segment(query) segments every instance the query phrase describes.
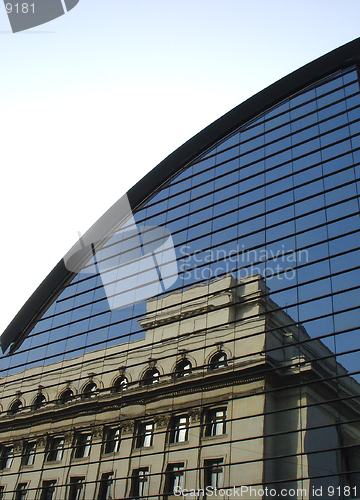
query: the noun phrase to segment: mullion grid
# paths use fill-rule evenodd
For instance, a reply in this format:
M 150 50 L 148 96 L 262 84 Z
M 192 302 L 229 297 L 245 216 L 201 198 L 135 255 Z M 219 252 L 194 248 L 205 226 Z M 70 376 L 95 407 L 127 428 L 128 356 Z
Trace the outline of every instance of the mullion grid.
M 338 333 L 333 333 L 326 335 L 327 336 L 336 336 L 340 334 Z M 335 222 L 339 220 L 344 220 L 350 215 L 343 217 L 335 220 Z M 311 280 L 304 283 L 302 285 L 314 282 L 319 280 Z M 335 377 L 330 378 L 333 379 L 337 379 L 342 377 L 342 375 L 338 375 Z M 335 353 L 328 357 L 335 357 L 335 360 L 337 355 Z M 317 340 L 318 339 L 309 339 L 311 340 L 306 340 L 306 342 Z M 345 251 L 344 255 L 349 252 L 352 251 L 353 251 L 353 249 L 346 252 Z M 325 337 L 326 336 L 322 336 L 318 338 L 321 339 Z M 327 257 L 323 258 L 325 259 L 319 259 L 322 260 L 327 260 Z M 329 276 L 337 275 L 336 274 L 336 273 L 334 274 L 330 274 Z M 330 477 L 328 476 L 316 476 L 319 477 Z M 276 224 L 271 227 L 275 227 L 279 224 Z M 280 457 L 274 457 L 274 459 L 278 459 Z M 225 464 L 222 466 L 227 466 L 230 464 Z M 341 473 L 337 473 L 336 475 L 341 475 Z M 355 289 L 358 287 L 354 287 L 351 289 Z M 338 204 L 336 203 L 333 205 L 335 206 Z M 313 301 L 312 300 L 312 299 L 308 301 L 309 302 Z M 324 357 L 320 359 L 327 359 Z M 339 424 L 341 425 L 344 423 L 342 422 Z M 322 208 L 318 211 L 323 210 L 323 208 Z M 341 291 L 339 292 L 335 292 L 338 293 L 342 293 Z M 279 483 L 283 482 L 284 481 L 279 481 Z M 350 167 L 346 167 L 348 168 L 352 168 L 352 166 Z M 295 303 L 298 304 L 300 304 L 300 302 Z M 325 426 L 321 426 L 322 429 Z M 269 458 L 270 461 L 273 458 Z M 273 484 L 274 482 L 275 481 L 270 482 Z M 273 168 L 279 168 L 277 167 L 279 166 L 275 167 Z M 349 183 L 347 184 L 353 184 L 351 183 L 353 182 Z M 345 353 L 341 353 L 342 355 Z M 267 459 L 265 456 L 265 460 Z M 347 125 L 344 126 L 348 126 L 348 123 Z M 296 219 L 296 217 L 293 218 Z M 357 350 L 358 349 L 354 350 L 357 351 Z M 296 457 L 298 455 L 297 453 Z M 353 473 L 353 471 L 350 472 Z M 340 201 L 339 204 L 341 203 Z M 330 240 L 325 240 L 328 241 Z M 313 264 L 312 262 L 311 265 Z M 350 352 L 352 351 L 347 351 Z M 318 452 L 313 452 L 316 453 Z M 227 173 L 226 175 L 228 175 Z M 335 187 L 334 189 L 336 189 Z M 306 215 L 308 215 L 307 213 Z M 229 227 L 231 227 L 230 225 Z M 340 274 L 339 272 L 338 274 Z M 321 279 L 323 279 L 322 277 Z M 350 290 L 349 288 L 348 290 Z M 283 291 L 282 289 L 281 291 Z M 307 302 L 306 300 L 305 302 Z M 342 399 L 344 399 L 343 397 Z M 325 402 L 324 404 L 326 404 Z M 288 411 L 287 409 L 286 411 Z M 336 449 L 338 449 L 337 447 Z M 304 217 L 304 214 L 303 215 Z M 320 278 L 319 279 L 320 281 Z M 301 384 L 300 385 L 301 387 Z
M 319 242 L 317 242 L 313 244 L 308 247 L 303 247 L 302 250 L 316 246 L 322 243 L 326 243 L 328 241 L 333 241 L 337 239 L 339 239 L 347 235 L 345 234 L 341 235 L 342 236 L 332 238 L 328 240 L 323 240 Z M 322 258 L 307 264 L 299 265 L 293 267 L 294 270 L 305 266 L 308 265 L 310 266 L 319 262 L 330 259 L 328 258 L 330 257 L 324 257 Z M 143 330 L 141 329 L 138 330 L 132 333 L 134 335 L 141 332 Z M 82 335 L 82 331 L 81 333 L 74 335 L 73 336 L 68 338 L 74 338 L 78 336 Z M 130 334 L 128 333 L 127 333 L 123 336 L 118 336 L 119 341 L 122 337 L 126 337 Z M 356 234 L 359 231 L 352 231 L 350 232 L 346 234 Z M 356 250 L 356 248 L 345 252 L 344 255 L 351 252 L 351 251 Z M 242 269 L 242 267 L 236 268 L 235 266 L 234 271 L 236 271 Z M 307 281 L 303 283 L 301 285 L 305 285 L 311 282 L 312 281 Z M 289 288 L 284 288 L 284 289 L 280 291 L 286 291 L 287 289 L 294 288 L 294 286 L 293 286 Z M 341 253 L 339 254 L 335 254 L 330 258 L 334 258 L 338 255 L 342 255 Z M 259 262 L 255 262 L 250 265 L 256 265 L 260 263 L 260 260 Z M 45 332 L 43 331 L 33 335 L 39 335 Z M 100 342 L 95 344 L 93 345 L 100 345 L 104 342 Z M 59 329 L 67 325 L 64 325 L 57 327 Z M 126 319 L 122 321 L 122 322 L 126 322 L 128 320 Z M 204 266 L 208 266 L 208 263 L 205 263 Z M 121 322 L 117 322 L 119 323 L 112 323 L 115 324 L 120 324 Z M 329 277 L 333 276 L 329 273 Z M 177 290 L 179 290 L 183 287 L 181 287 Z M 292 304 L 296 306 L 296 303 Z M 143 315 L 141 315 L 137 317 L 141 317 Z M 96 331 L 96 329 L 95 329 L 91 331 Z M 275 239 L 272 243 L 276 241 Z M 82 321 L 82 319 L 77 321 Z M 269 261 L 265 261 L 263 262 L 267 262 Z M 280 242 L 282 239 L 281 237 Z M 136 316 L 135 319 L 137 318 Z
M 291 174 L 288 174 L 280 179 L 276 179 L 274 180 L 267 184 L 269 184 L 277 182 L 282 179 L 284 179 L 291 176 Z M 307 169 L 304 169 L 299 171 L 294 175 L 301 173 Z M 309 169 L 314 168 L 315 165 L 313 165 L 311 166 L 306 168 Z M 280 165 L 276 166 L 272 168 L 279 168 Z M 305 184 L 303 184 L 298 186 L 296 187 L 299 188 Z M 222 203 L 227 200 L 220 200 L 222 201 L 218 203 Z M 227 173 L 223 175 L 227 175 L 230 173 Z M 330 173 L 330 175 L 334 174 L 335 173 Z M 247 191 L 249 192 L 253 191 L 251 190 Z M 286 190 L 282 192 L 287 192 Z M 216 217 L 222 217 L 220 216 L 222 215 L 218 216 Z M 228 185 L 231 186 L 232 184 Z M 246 194 L 246 191 L 245 193 L 242 194 Z M 181 217 L 177 218 L 180 219 Z M 287 162 L 283 163 L 286 164 L 286 163 Z M 247 179 L 242 179 L 245 180 Z M 232 183 L 235 184 L 237 183 Z M 219 191 L 221 190 L 220 188 Z M 87 292 L 82 292 L 85 293 Z M 339 142 L 341 142 L 340 140 Z M 350 166 L 349 168 L 351 168 Z M 260 175 L 262 175 L 261 173 Z M 199 198 L 201 198 L 200 196 Z M 231 199 L 230 197 L 229 199 Z M 181 206 L 180 204 L 179 206 Z M 176 208 L 175 206 L 174 208 Z M 68 300 L 68 297 L 67 298 Z
M 244 173 L 244 171 L 252 167 L 260 161 L 265 161 L 292 150 L 296 147 L 304 145 L 311 142 L 314 138 L 310 138 L 300 142 L 294 146 L 289 146 L 274 153 L 267 155 L 264 153 L 262 160 L 257 159 L 247 164 L 241 165 L 241 172 Z M 325 149 L 329 148 L 338 143 L 344 142 L 352 137 L 356 137 L 360 134 L 348 137 L 348 138 L 331 143 L 323 147 L 312 149 L 303 154 L 292 158 L 293 162 Z M 242 182 L 261 176 L 265 173 L 274 171 L 279 168 L 289 163 L 289 160 L 278 163 L 272 167 L 265 169 L 259 173 L 251 174 L 242 178 Z M 233 161 L 243 158 L 243 154 L 239 154 L 231 158 L 226 160 L 201 172 L 196 175 L 202 175 L 207 171 L 212 172 L 216 166 L 218 169 L 221 165 L 225 165 Z M 320 162 L 297 171 L 292 174 L 288 174 L 266 184 L 275 183 L 292 175 L 297 175 L 304 171 L 308 170 L 321 163 Z M 290 134 L 267 144 L 264 144 L 247 153 L 253 153 L 269 145 L 271 145 L 286 138 L 291 138 L 293 134 Z M 173 206 L 163 211 L 159 211 L 154 217 L 165 214 L 169 211 L 177 209 L 188 203 L 187 201 Z M 238 165 L 233 170 L 217 175 L 216 179 L 220 179 L 238 171 Z M 357 122 L 357 120 L 353 120 L 344 125 L 337 127 L 340 129 L 345 128 L 352 124 Z M 324 134 L 318 134 L 318 138 L 331 134 L 336 129 L 332 129 Z M 140 219 L 138 223 L 142 223 L 151 221 L 151 217 L 147 219 L 144 215 L 144 219 Z M 198 188 L 204 186 L 210 181 L 204 181 L 195 186 Z M 192 201 L 200 200 L 208 195 L 207 193 L 193 199 Z M 358 105 L 346 110 L 346 113 L 360 108 Z M 177 193 L 169 198 L 176 197 L 187 192 L 186 190 Z M 239 182 L 235 181 L 228 184 L 227 187 L 235 185 Z M 212 191 L 215 193 L 220 191 L 225 188 L 219 188 Z M 315 125 L 311 125 L 299 131 L 300 132 L 310 128 Z M 333 116 L 322 121 L 322 123 L 333 119 Z M 343 112 L 335 116 L 340 116 L 344 114 Z M 348 154 L 348 151 L 339 156 Z M 254 191 L 251 188 L 249 192 Z M 315 110 L 314 114 L 318 113 Z
M 290 222 L 298 220 L 309 215 L 318 213 L 323 211 L 325 207 L 323 207 L 310 211 L 298 216 L 291 217 L 279 223 L 276 223 L 268 226 L 269 229 L 275 228 L 280 226 L 285 222 Z M 322 226 L 320 224 L 311 228 L 291 233 L 285 236 L 289 237 L 307 233 L 308 232 Z M 358 214 L 356 211 L 331 221 L 329 225 L 334 224 Z M 238 222 L 224 228 L 206 233 L 201 236 L 205 236 L 238 226 Z M 80 309 L 85 305 L 89 305 L 94 302 L 91 302 L 54 315 L 52 316 L 60 316 L 74 309 Z M 292 203 L 290 203 L 268 212 L 273 213 L 284 208 L 291 207 Z M 243 254 L 245 254 L 263 246 L 261 245 L 244 250 Z M 328 204 L 326 208 L 331 208 L 342 204 L 342 201 L 331 204 Z M 282 240 L 284 238 L 280 237 L 267 242 L 267 244 L 272 244 Z M 322 242 L 318 241 L 315 245 L 305 246 L 297 249 L 297 251 L 304 250 L 312 246 L 320 244 Z M 329 193 L 338 189 L 340 187 L 336 186 L 325 191 L 323 194 Z M 264 213 L 254 217 L 244 220 L 245 223 L 264 215 Z M 237 238 L 233 238 L 223 242 L 224 245 L 232 242 L 236 242 Z M 303 199 L 301 201 L 310 200 L 318 195 L 317 194 Z M 47 329 L 36 333 L 35 335 L 39 335 L 52 329 Z M 245 237 L 256 233 L 256 231 L 252 232 L 246 233 L 242 236 Z M 323 242 L 335 240 L 337 237 L 333 237 L 325 240 L 322 240 Z M 351 181 L 340 186 L 346 186 L 355 184 Z M 348 201 L 357 199 L 357 195 L 347 199 Z M 209 251 L 214 247 L 209 247 L 202 250 L 204 252 Z M 56 329 L 71 323 L 66 323 L 55 328 Z M 197 238 L 187 241 L 190 242 L 196 242 Z M 237 268 L 234 268 L 234 272 L 242 268 L 241 267 Z M 207 263 L 213 263 L 218 262 L 215 260 Z M 98 302 L 106 300 L 104 299 L 99 299 Z M 268 262 L 268 260 L 264 260 L 260 262 Z M 339 237 L 343 237 L 346 233 L 339 236 Z M 259 265 L 260 261 L 254 263 Z M 353 167 L 348 167 L 345 169 L 350 169 Z M 181 290 L 181 287 L 176 289 L 177 290 Z M 289 252 L 280 255 L 285 255 Z M 103 312 L 98 314 L 105 314 Z M 318 262 L 317 260 L 312 263 Z M 83 293 L 89 293 L 87 291 Z M 83 319 L 77 320 L 82 321 Z
M 330 204 L 323 207 L 286 219 L 282 222 L 273 224 L 267 227 L 270 229 L 281 225 L 282 223 L 300 219 L 303 217 L 320 212 L 327 208 L 335 207 L 336 205 L 340 205 L 342 201 Z M 249 222 L 265 215 L 266 214 L 273 214 L 282 209 L 292 207 L 294 204 L 290 202 L 273 209 L 262 212 L 256 215 L 243 220 L 242 222 Z M 344 187 L 352 185 L 357 181 L 353 180 L 325 190 L 321 193 L 302 198 L 302 199 L 297 202 L 303 202 L 316 197 L 320 194 L 326 194 L 336 190 L 340 187 Z M 344 172 L 353 169 L 358 163 L 355 165 L 350 165 L 345 167 L 341 170 L 335 172 L 331 172 L 323 177 L 325 178 L 331 178 L 331 176 L 336 175 L 340 172 Z M 291 187 L 278 193 L 257 201 L 256 203 L 270 199 L 275 198 L 280 194 L 285 194 L 293 191 Z M 222 231 L 227 228 L 236 227 L 239 223 L 237 222 L 233 224 L 220 229 L 207 232 L 201 236 L 206 236 L 211 234 L 215 234 Z M 67 300 L 76 296 L 88 293 L 92 290 L 100 289 L 103 286 L 99 285 L 99 286 L 85 290 L 79 294 L 72 295 L 62 300 Z M 305 182 L 299 185 L 294 189 L 299 189 L 307 185 L 309 183 Z M 309 170 L 315 166 L 315 165 L 297 172 L 300 173 Z M 63 314 L 71 310 L 66 310 L 56 314 L 51 315 L 56 316 Z M 236 213 L 239 208 L 235 208 L 227 213 Z M 357 198 L 356 195 L 350 198 L 347 198 L 346 202 Z M 93 277 L 83 278 L 82 282 L 93 279 Z M 225 203 L 224 201 L 233 199 L 230 197 L 218 203 L 219 204 Z M 215 220 L 222 217 L 224 215 L 219 215 L 212 218 Z M 87 304 L 83 304 L 72 309 L 79 309 Z M 292 174 L 283 177 L 282 179 L 291 178 Z M 242 236 L 247 236 L 253 234 L 252 232 L 246 233 Z M 196 223 L 191 227 L 195 227 L 203 222 Z M 249 207 L 253 204 L 249 204 L 242 207 L 245 208 Z M 109 259 L 118 255 L 120 254 L 113 254 Z M 188 242 L 196 241 L 196 237 Z M 226 244 L 232 240 L 228 240 L 223 243 Z M 171 234 L 176 235 L 176 230 Z M 249 193 L 254 190 L 250 190 L 245 193 Z M 175 219 L 169 222 L 174 222 L 178 219 Z M 105 299 L 99 299 L 98 302 L 99 302 Z M 44 319 L 47 319 L 52 316 L 48 316 Z M 181 233 L 183 229 L 178 232 Z M 342 154 L 338 157 L 341 158 Z M 279 182 L 277 180 L 273 182 Z M 177 218 L 181 220 L 181 217 Z M 302 232 L 306 232 L 304 229 Z M 321 165 L 320 163 L 316 165 Z M 198 211 L 201 212 L 202 209 Z M 337 221 L 335 220 L 331 222 Z
M 360 92 L 356 92 L 335 102 L 322 107 L 304 115 L 294 120 L 290 120 L 289 122 L 285 122 L 278 126 L 268 131 L 272 131 L 287 124 L 295 123 L 298 121 L 311 115 L 316 115 L 317 112 L 327 108 L 331 108 L 335 104 L 346 101 Z M 254 140 L 260 138 L 265 134 L 261 133 L 257 135 L 237 144 L 233 145 L 229 148 L 221 151 L 221 153 L 229 151 Z M 219 163 L 218 165 L 224 164 L 243 156 L 238 154 L 229 159 Z M 214 168 L 213 165 L 192 176 L 194 178 Z M 220 151 L 215 151 L 212 156 L 207 156 L 204 160 L 205 162 L 210 158 L 214 158 L 219 155 Z M 179 180 L 175 179 L 171 182 L 171 185 L 181 184 L 187 178 Z M 324 123 L 335 117 L 331 116 L 318 122 L 320 123 Z M 288 135 L 275 140 L 267 144 L 273 144 L 284 138 L 290 136 Z M 310 125 L 299 130 L 295 133 L 301 132 L 309 128 L 314 125 Z M 203 160 L 197 160 L 191 163 L 191 166 L 196 165 Z M 246 154 L 255 152 L 258 148 L 254 148 L 246 152 Z M 314 97 L 312 100 L 307 102 L 316 102 L 319 97 Z M 152 206 L 157 204 L 156 200 L 155 202 L 146 204 L 148 206 Z M 344 88 L 352 84 L 357 80 L 354 80 L 346 85 Z M 327 95 L 338 90 L 337 88 L 325 95 Z M 176 193 L 176 197 L 183 192 L 181 191 Z M 344 113 L 341 112 L 334 116 L 336 117 Z M 290 110 L 286 110 L 283 114 L 289 113 Z M 300 104 L 297 108 L 301 108 L 304 104 Z M 346 110 L 349 111 L 356 108 L 356 105 L 353 108 Z M 242 128 L 240 126 L 239 131 L 241 132 Z
M 351 332 L 353 330 L 351 329 L 344 331 L 345 332 L 340 331 L 334 334 L 333 332 L 328 334 L 323 335 L 318 337 L 306 339 L 303 341 L 296 341 L 290 345 L 294 346 L 311 343 L 315 341 L 324 339 L 329 337 L 333 337 L 335 335 L 339 335 L 343 333 Z M 340 355 L 341 356 L 358 351 L 358 349 L 350 349 L 338 355 L 334 354 L 333 353 L 327 356 L 322 356 L 324 357 L 314 359 L 314 361 L 318 361 L 318 360 L 335 358 Z M 268 354 L 279 349 L 281 349 L 284 347 L 279 347 L 281 348 L 267 349 L 263 354 Z M 288 324 L 284 324 L 283 327 L 296 326 L 297 322 L 294 321 Z M 324 316 L 318 316 L 321 317 L 332 317 L 332 312 Z M 300 302 L 303 303 L 308 303 L 313 301 L 311 299 Z M 254 334 L 250 334 L 250 335 L 242 338 L 247 338 L 254 337 Z M 340 314 L 346 310 L 342 310 L 335 313 L 335 315 Z M 195 335 L 201 333 L 201 330 L 193 332 Z M 355 307 L 347 309 L 348 311 L 357 309 Z M 273 330 L 267 328 L 267 333 L 269 333 Z M 356 374 L 359 372 L 353 372 L 348 375 Z M 333 295 L 344 293 L 340 291 Z M 105 392 L 110 389 L 106 388 L 102 391 Z M 306 325 L 307 321 L 300 322 Z M 278 310 L 280 311 L 283 309 L 279 306 Z M 357 287 L 353 287 L 352 290 L 358 289 Z M 296 303 L 288 305 L 290 306 L 298 304 Z M 271 313 L 265 312 L 265 316 Z M 311 321 L 318 318 L 311 318 L 310 322 Z M 170 376 L 170 374 L 166 374 L 163 376 Z M 328 294 L 323 296 L 325 297 L 330 295 Z M 224 325 L 218 325 L 219 328 Z M 160 363 L 163 358 L 162 358 L 159 359 Z M 138 383 L 138 381 L 135 381 L 134 384 Z M 274 328 L 275 332 L 278 328 Z M 199 367 L 199 369 L 203 369 L 203 367 Z M 85 376 L 84 380 L 88 379 Z M 292 288 L 296 287 L 294 285 Z M 203 348 L 199 348 L 200 350 Z M 256 316 L 253 317 L 256 318 Z M 242 359 L 241 358 L 236 359 Z
M 262 457 L 257 459 L 242 461 L 238 461 L 225 464 L 227 466 L 241 465 L 247 463 L 264 462 L 274 460 L 295 458 L 300 456 L 321 453 L 325 451 L 335 451 L 339 449 L 349 449 L 353 447 L 351 444 L 346 446 L 330 448 L 323 450 L 316 450 L 303 453 L 284 454 L 273 457 Z M 294 433 L 298 434 L 299 430 L 294 428 L 294 430 L 282 431 L 273 433 L 263 434 L 237 439 L 232 441 L 224 440 L 216 444 L 209 441 L 203 444 L 204 447 L 210 446 L 214 447 L 226 444 L 231 444 L 236 447 L 238 443 L 247 443 L 259 439 L 275 437 L 287 437 Z M 324 405 L 338 401 L 335 399 L 333 400 L 323 401 L 306 405 L 302 405 L 288 408 L 280 409 L 273 412 L 268 412 L 267 415 L 293 411 L 320 405 Z M 260 413 L 249 416 L 227 419 L 228 423 L 264 416 Z M 105 458 L 101 462 L 112 462 L 115 469 L 116 462 L 120 462 L 128 459 L 128 457 L 119 457 L 117 460 Z M 67 469 L 71 467 L 74 472 L 77 466 L 81 468 L 81 464 L 70 464 L 66 466 L 59 466 L 51 469 Z M 312 431 L 324 428 L 331 428 L 332 424 L 308 427 L 307 430 Z M 147 453 L 147 457 L 153 458 L 157 456 L 162 457 L 163 451 Z M 341 427 L 346 424 L 359 422 L 359 419 L 338 422 Z M 203 424 L 192 425 L 191 429 L 200 432 Z M 329 477 L 341 475 L 343 473 L 339 472 L 333 474 L 321 476 L 310 476 L 313 477 Z M 292 480 L 299 480 L 299 478 L 295 477 L 279 481 L 281 483 Z M 95 481 L 86 481 L 86 484 L 99 483 L 101 479 L 100 477 Z M 156 436 L 168 433 L 169 430 L 157 432 Z M 193 450 L 197 450 L 199 446 L 187 447 L 188 451 Z M 156 476 L 163 475 L 164 471 L 159 473 L 151 474 L 148 476 Z M 126 479 L 126 476 L 116 478 L 118 481 Z M 186 469 L 186 471 L 203 469 L 203 467 L 192 469 Z M 96 460 L 88 464 L 97 464 Z M 59 489 L 65 485 L 58 485 Z M 16 473 L 11 473 L 8 475 L 16 475 Z M 350 471 L 351 474 L 357 471 Z M 101 442 L 97 444 L 101 447 Z M 250 397 L 248 395 L 241 397 Z M 132 439 L 132 437 L 128 437 L 127 439 Z M 29 471 L 35 473 L 38 471 Z M 234 402 L 231 399 L 230 403 Z M 294 386 L 288 386 L 293 388 Z

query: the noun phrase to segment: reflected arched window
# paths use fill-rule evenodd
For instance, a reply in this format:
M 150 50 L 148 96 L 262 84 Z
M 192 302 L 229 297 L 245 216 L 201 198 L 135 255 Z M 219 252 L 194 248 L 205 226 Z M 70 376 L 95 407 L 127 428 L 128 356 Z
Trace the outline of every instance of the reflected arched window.
M 9 408 L 8 413 L 11 415 L 13 415 L 19 412 L 20 412 L 23 407 L 23 405 L 20 399 L 18 399 L 14 402 L 13 402 Z
M 34 410 L 37 410 L 45 406 L 46 402 L 46 399 L 44 395 L 45 394 L 39 393 L 36 397 L 32 405 Z
M 209 368 L 211 370 L 222 368 L 227 366 L 227 356 L 223 351 L 219 351 L 211 357 Z
M 117 378 L 113 386 L 113 388 L 112 392 L 117 393 L 119 393 L 127 389 L 128 385 L 128 381 L 126 377 L 125 376 L 121 376 Z
M 160 380 L 160 375 L 159 371 L 155 368 L 151 368 L 146 371 L 140 383 L 141 386 L 149 386 L 159 382 Z
M 192 365 L 190 361 L 185 358 L 180 361 L 177 364 L 175 368 L 175 377 L 178 378 L 182 378 L 187 376 L 191 373 L 192 369 Z
M 60 395 L 59 400 L 58 400 L 60 404 L 64 404 L 68 403 L 73 399 L 74 395 L 73 391 L 69 388 L 66 388 Z
M 95 382 L 91 381 L 88 383 L 87 383 L 83 390 L 83 396 L 86 398 L 92 398 L 96 396 L 97 394 L 97 386 Z

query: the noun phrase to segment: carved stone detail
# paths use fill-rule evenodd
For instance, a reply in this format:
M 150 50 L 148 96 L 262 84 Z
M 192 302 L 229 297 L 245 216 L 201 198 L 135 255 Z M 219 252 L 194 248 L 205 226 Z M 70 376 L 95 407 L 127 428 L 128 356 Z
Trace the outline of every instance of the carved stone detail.
M 150 358 L 149 357 L 149 361 L 148 361 L 150 369 L 151 368 L 155 368 L 157 361 L 156 359 Z
M 190 411 L 191 422 L 193 423 L 197 423 L 200 422 L 201 418 L 201 409 L 199 408 L 197 408 Z
M 17 453 L 22 454 L 23 452 L 24 445 L 23 441 L 19 440 L 18 440 L 16 441 L 15 441 L 13 446 L 14 450 L 14 453 Z
M 74 431 L 68 431 L 64 433 L 64 438 L 65 444 L 67 444 L 71 445 L 73 441 L 74 435 Z
M 93 428 L 92 435 L 93 439 L 101 439 L 102 441 L 103 437 L 104 431 L 103 427 L 98 426 Z
M 134 420 L 128 420 L 130 421 L 126 421 L 121 424 L 122 432 L 124 434 L 132 434 L 134 431 L 134 427 L 135 423 Z
M 170 415 L 163 415 L 155 417 L 156 428 L 159 429 L 165 429 L 168 427 L 170 419 Z
M 41 437 L 37 439 L 37 447 L 40 448 L 45 448 L 46 446 L 47 439 L 46 436 L 41 436 Z

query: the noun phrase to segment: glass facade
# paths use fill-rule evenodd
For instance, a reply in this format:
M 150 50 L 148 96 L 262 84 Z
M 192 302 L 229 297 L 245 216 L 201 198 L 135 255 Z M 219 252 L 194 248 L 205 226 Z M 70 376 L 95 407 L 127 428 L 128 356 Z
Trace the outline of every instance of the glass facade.
M 176 253 L 178 277 L 169 288 L 161 290 L 156 299 L 176 294 L 195 285 L 207 284 L 230 275 L 237 279 L 255 283 L 260 276 L 267 288 L 263 317 L 273 317 L 274 307 L 287 314 L 281 328 L 299 328 L 309 335 L 295 341 L 293 359 L 298 355 L 300 366 L 304 349 L 314 350 L 314 364 L 320 367 L 316 378 L 305 384 L 327 383 L 321 407 L 331 406 L 337 426 L 336 461 L 351 462 L 335 470 L 331 461 L 326 470 L 316 466 L 326 447 L 324 437 L 331 424 L 325 419 L 313 424 L 306 438 L 317 442 L 307 446 L 312 450 L 298 449 L 296 456 L 307 456 L 310 487 L 331 486 L 335 475 L 334 488 L 340 488 L 333 498 L 360 497 L 360 483 L 352 478 L 360 466 L 352 451 L 356 443 L 341 434 L 342 423 L 360 421 L 355 409 L 360 402 L 341 384 L 350 379 L 354 392 L 359 394 L 360 370 L 360 218 L 359 214 L 360 174 L 360 94 L 358 69 L 352 66 L 326 77 L 274 106 L 211 147 L 159 189 L 146 204 L 133 214 L 138 227 L 165 227 L 170 231 Z M 146 300 L 134 300 L 127 306 L 111 310 L 101 275 L 89 264 L 60 294 L 15 353 L 1 358 L 1 377 L 12 376 L 13 394 L 10 406 L 1 408 L 5 416 L 18 404 L 20 413 L 34 404 L 29 385 L 33 369 L 73 360 L 73 370 L 78 370 L 82 399 L 100 401 L 110 388 L 102 383 L 99 373 L 91 374 L 88 355 L 103 363 L 103 372 L 109 371 L 114 382 L 112 392 L 120 398 L 139 386 L 149 391 L 170 374 L 159 369 L 167 356 L 166 348 L 153 366 L 137 359 L 136 342 L 147 338 L 140 321 L 149 311 Z M 246 478 L 236 479 L 242 459 L 233 460 L 214 447 L 213 456 L 200 460 L 197 469 L 207 485 L 219 488 L 247 483 Z M 227 433 L 229 420 L 235 426 L 237 417 L 230 408 L 202 405 L 201 388 L 198 405 L 202 414 L 198 423 L 199 437 L 232 439 Z M 294 456 L 284 450 L 254 457 L 253 461 L 269 464 L 260 481 L 262 485 L 295 485 L 291 465 Z M 140 463 L 129 474 L 128 498 L 156 498 L 150 492 L 152 477 L 148 467 Z M 151 267 L 139 261 L 132 267 L 133 277 L 130 281 L 121 272 L 113 287 L 133 288 L 134 296 L 155 280 Z M 203 362 L 201 369 L 210 374 L 222 369 L 231 370 L 231 363 L 247 361 L 228 357 L 234 338 L 221 342 L 221 349 Z M 173 485 L 188 484 L 184 455 L 165 465 L 165 498 L 171 498 Z M 105 262 L 111 270 L 126 242 L 126 234 L 115 233 L 97 256 L 98 263 Z M 139 364 L 142 375 L 138 380 L 125 378 L 125 366 L 107 367 L 107 355 L 118 345 L 126 346 L 126 369 Z M 186 383 L 201 367 L 184 356 L 179 345 L 176 375 L 171 378 Z M 179 425 L 168 440 L 184 447 L 188 438 L 189 416 L 175 416 L 171 419 Z M 154 425 L 145 422 L 140 441 L 135 429 L 133 448 L 152 448 Z M 100 498 L 126 478 L 113 475 L 113 468 L 100 476 Z M 82 498 L 85 474 L 71 476 L 69 498 Z M 91 434 L 82 434 L 88 441 L 76 441 L 78 459 L 90 454 Z M 271 438 L 277 433 L 284 439 L 293 439 L 294 427 L 262 431 Z M 277 464 L 279 460 L 288 461 L 290 467 L 280 478 L 272 472 L 271 463 Z M 284 347 L 268 344 L 260 352 L 273 360 Z M 61 436 L 61 455 L 56 445 L 47 451 L 55 462 L 61 460 L 65 441 Z M 220 333 L 217 339 L 207 340 L 199 349 L 219 349 Z M 46 478 L 49 498 L 57 498 L 54 478 Z M 46 399 L 46 388 L 41 394 L 40 412 L 56 399 Z M 241 436 L 232 447 L 247 447 L 250 436 Z M 270 320 L 266 325 L 266 332 L 275 334 L 281 327 Z M 57 387 L 56 372 L 51 383 L 56 387 L 58 402 L 67 387 Z M 352 397 L 354 408 L 343 412 L 342 400 Z M 285 402 L 275 410 L 291 412 L 294 402 Z M 330 377 L 323 375 L 321 365 L 336 366 Z M 249 330 L 248 337 L 255 347 L 259 332 Z M 264 388 L 282 399 L 284 389 Z M 305 382 L 300 377 L 295 383 L 300 395 Z M 309 399 L 304 404 L 309 410 L 320 403 Z M 235 321 L 231 318 L 217 325 L 218 330 Z M 308 428 L 307 422 L 299 422 L 296 431 Z M 21 496 L 27 487 L 20 483 L 16 491 Z M 205 329 L 194 321 L 193 333 Z M 320 354 L 314 347 L 319 340 L 324 347 Z M 154 452 L 153 461 L 163 461 L 163 456 Z M 119 380 L 126 381 L 119 390 L 113 390 Z M 63 401 L 62 407 L 71 403 L 72 397 Z M 276 362 L 269 370 L 276 374 Z M 345 487 L 354 489 L 346 496 Z M 119 440 L 115 450 L 122 452 Z M 151 403 L 146 412 L 151 416 Z M 256 411 L 249 418 L 258 418 Z
M 188 167 L 171 181 L 142 209 L 134 215 L 138 225 L 165 226 L 171 231 L 177 256 L 179 274 L 177 282 L 165 293 L 231 273 L 240 278 L 258 273 L 265 277 L 273 300 L 295 320 L 303 324 L 311 336 L 320 337 L 341 360 L 348 370 L 356 376 L 358 363 L 354 350 L 359 322 L 358 258 L 359 254 L 359 189 L 360 164 L 359 85 L 356 67 L 334 75 L 278 105 L 242 128 Z M 20 349 L 12 357 L 2 357 L 2 375 L 36 365 L 74 357 L 96 349 L 143 337 L 143 332 L 136 320 L 146 313 L 145 300 L 111 312 L 99 275 L 79 273 L 37 324 Z M 100 257 L 110 259 L 119 253 L 116 234 L 107 243 Z

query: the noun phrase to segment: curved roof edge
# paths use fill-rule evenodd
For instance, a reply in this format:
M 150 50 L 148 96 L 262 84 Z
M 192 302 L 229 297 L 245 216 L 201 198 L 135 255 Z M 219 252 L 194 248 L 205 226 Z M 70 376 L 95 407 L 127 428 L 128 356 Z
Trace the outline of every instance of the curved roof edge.
M 139 209 L 159 187 L 175 174 L 217 142 L 223 139 L 239 127 L 280 102 L 317 81 L 360 60 L 360 38 L 357 38 L 298 69 L 248 99 L 212 123 L 185 143 L 162 161 L 126 193 L 133 213 Z M 76 274 L 67 269 L 63 258 L 39 286 L 27 301 L 3 333 L 0 340 L 1 348 L 4 353 L 11 344 L 10 355 L 18 348 L 37 322 Z M 96 235 L 97 241 L 105 242 L 124 218 L 130 215 L 125 209 L 127 205 L 122 197 L 101 217 L 95 223 L 83 237 L 90 242 L 92 235 Z M 91 250 L 88 246 L 79 258 L 79 262 L 91 257 Z

